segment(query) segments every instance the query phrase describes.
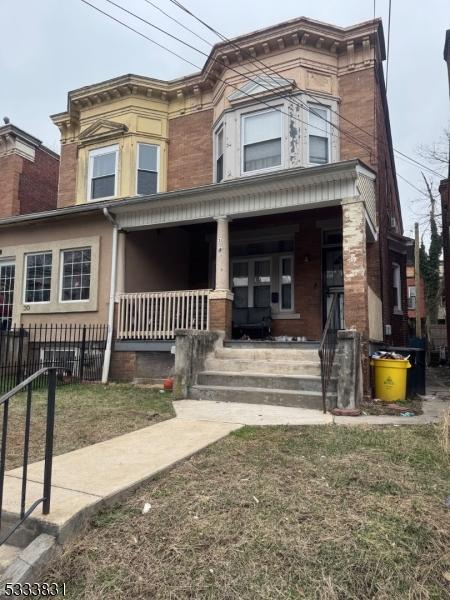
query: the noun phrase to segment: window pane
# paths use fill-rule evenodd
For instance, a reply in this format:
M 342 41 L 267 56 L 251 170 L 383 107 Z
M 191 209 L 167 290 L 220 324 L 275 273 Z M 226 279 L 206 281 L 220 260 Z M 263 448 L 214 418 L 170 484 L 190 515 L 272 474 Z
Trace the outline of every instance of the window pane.
M 266 141 L 255 144 L 244 146 L 244 170 L 245 172 L 277 166 L 281 164 L 281 139 L 276 139 L 274 140 Z
M 255 284 L 262 283 L 270 283 L 271 278 L 270 275 L 270 260 L 266 260 L 262 261 L 255 261 L 254 266 L 254 280 Z
M 309 118 L 309 131 L 310 135 L 316 135 L 320 137 L 327 137 L 329 129 L 328 118 L 328 113 L 327 109 L 321 108 L 317 106 L 310 105 Z
M 285 310 L 288 310 L 292 308 L 291 295 L 291 291 L 292 289 L 290 284 L 283 284 L 281 287 L 281 308 Z
M 310 135 L 309 138 L 309 162 L 317 164 L 324 164 L 328 163 L 328 140 L 327 138 Z
M 223 155 L 222 155 L 217 159 L 216 164 L 216 182 L 221 182 L 223 178 Z
M 244 308 L 248 306 L 248 287 L 234 287 L 232 291 L 234 295 L 234 306 L 237 308 Z
M 271 290 L 270 285 L 265 285 L 261 286 L 254 286 L 254 307 L 270 307 L 270 300 Z
M 246 145 L 274 139 L 281 137 L 281 113 L 277 110 L 271 110 L 260 114 L 246 117 L 244 119 L 244 144 Z
M 26 256 L 26 269 L 25 300 L 26 303 L 42 302 L 48 302 L 50 298 L 51 283 L 52 257 L 52 253 L 40 253 Z
M 93 157 L 93 170 L 92 175 L 94 178 L 107 176 L 108 175 L 114 175 L 115 173 L 116 152 L 114 152 L 98 155 Z
M 157 192 L 157 183 L 158 175 L 156 172 L 146 171 L 138 171 L 138 180 L 137 193 L 145 195 L 146 194 L 153 194 Z
M 138 169 L 141 170 L 153 171 L 157 172 L 157 146 L 153 145 L 143 144 L 139 144 L 139 162 Z
M 88 247 L 88 249 L 72 250 L 63 251 L 63 272 L 61 296 L 62 301 L 69 301 L 88 300 L 90 293 L 90 273 L 91 251 Z
M 96 199 L 109 197 L 114 195 L 115 191 L 115 177 L 113 174 L 112 176 L 97 178 L 99 179 L 92 179 L 92 185 L 91 198 Z
M 223 155 L 223 129 L 222 129 L 217 133 L 216 142 L 216 156 L 219 157 Z

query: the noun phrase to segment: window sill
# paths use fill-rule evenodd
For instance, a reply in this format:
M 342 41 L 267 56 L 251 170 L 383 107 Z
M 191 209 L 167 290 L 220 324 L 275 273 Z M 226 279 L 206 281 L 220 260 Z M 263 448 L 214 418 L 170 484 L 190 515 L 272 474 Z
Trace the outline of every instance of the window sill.
M 296 320 L 300 319 L 300 314 L 298 313 L 286 312 L 287 313 L 279 312 L 277 313 L 272 313 L 271 317 L 273 321 L 274 320 Z

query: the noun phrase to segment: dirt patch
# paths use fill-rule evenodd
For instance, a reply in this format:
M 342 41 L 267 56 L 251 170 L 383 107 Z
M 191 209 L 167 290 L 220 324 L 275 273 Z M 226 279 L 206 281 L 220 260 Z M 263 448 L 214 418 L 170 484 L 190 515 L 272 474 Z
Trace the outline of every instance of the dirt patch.
M 450 512 L 444 503 L 448 490 L 448 460 L 439 442 L 439 428 L 432 426 L 398 428 L 316 426 L 312 427 L 243 428 L 142 488 L 125 504 L 98 514 L 85 538 L 72 543 L 44 575 L 41 580 L 67 582 L 68 598 L 96 599 L 100 598 L 253 600 L 294 599 L 341 600 L 374 598 L 384 600 L 448 598 L 450 590 L 445 574 L 449 572 Z M 141 514 L 145 502 L 152 505 L 147 514 Z

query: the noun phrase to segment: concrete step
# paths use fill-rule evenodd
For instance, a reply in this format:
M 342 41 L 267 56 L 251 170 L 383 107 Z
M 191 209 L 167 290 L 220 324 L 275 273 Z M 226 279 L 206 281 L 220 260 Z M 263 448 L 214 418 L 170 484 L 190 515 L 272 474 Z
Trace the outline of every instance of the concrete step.
M 316 375 L 305 375 L 301 376 L 293 375 L 275 375 L 264 373 L 222 372 L 224 371 L 205 371 L 198 374 L 198 378 L 197 382 L 199 385 L 216 386 L 230 386 L 237 385 L 241 387 L 261 388 L 300 391 L 310 391 L 321 392 L 321 377 Z
M 21 552 L 21 548 L 6 543 L 0 546 L 0 574 L 2 574 L 9 566 L 20 553 Z
M 231 348 L 225 347 L 215 351 L 215 358 L 241 358 L 251 360 L 285 360 L 313 362 L 319 359 L 318 350 L 314 349 L 305 349 L 293 348 L 289 349 L 281 348 Z
M 233 340 L 231 341 L 224 341 L 223 345 L 227 348 L 267 348 L 272 349 L 276 348 L 285 349 L 319 349 L 320 341 L 292 342 L 263 340 Z
M 322 396 L 321 392 L 311 391 L 298 391 L 252 387 L 232 386 L 195 385 L 191 387 L 190 396 L 191 399 L 246 403 L 297 407 L 302 408 L 321 409 L 322 405 Z
M 264 359 L 266 360 L 258 360 L 238 358 L 212 358 L 206 358 L 204 371 L 211 371 L 219 372 L 262 373 L 280 375 L 284 374 L 301 376 L 304 375 L 320 375 L 320 361 L 299 361 Z

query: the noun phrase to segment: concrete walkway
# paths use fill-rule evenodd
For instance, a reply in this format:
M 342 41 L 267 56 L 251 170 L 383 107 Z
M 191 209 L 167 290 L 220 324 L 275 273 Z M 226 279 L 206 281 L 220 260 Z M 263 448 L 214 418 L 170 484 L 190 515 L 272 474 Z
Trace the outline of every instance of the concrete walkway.
M 43 516 L 39 507 L 33 514 L 46 531 L 63 539 L 74 530 L 79 528 L 84 520 L 101 504 L 118 500 L 123 495 L 154 476 L 229 434 L 241 426 L 233 423 L 182 419 L 175 418 L 96 444 L 54 457 L 53 464 L 51 509 L 49 516 Z M 22 468 L 6 472 L 3 509 L 9 513 L 15 514 L 20 506 L 20 496 Z M 43 470 L 44 466 L 42 461 L 28 466 L 27 506 L 42 495 Z

